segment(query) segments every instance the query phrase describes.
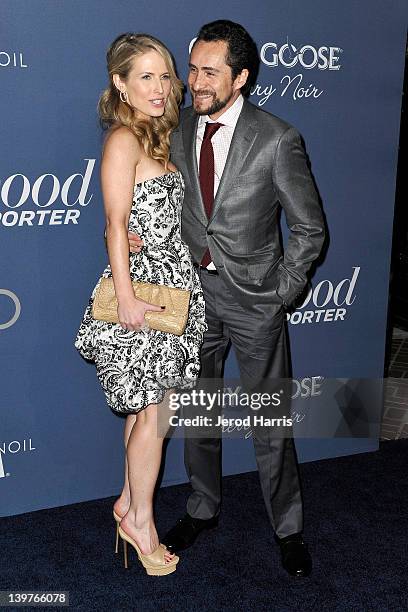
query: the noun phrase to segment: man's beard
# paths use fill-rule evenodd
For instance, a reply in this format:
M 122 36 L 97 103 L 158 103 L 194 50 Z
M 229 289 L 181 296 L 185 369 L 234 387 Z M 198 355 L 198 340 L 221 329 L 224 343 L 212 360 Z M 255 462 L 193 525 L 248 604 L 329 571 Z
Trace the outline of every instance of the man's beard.
M 219 112 L 224 109 L 231 99 L 235 93 L 231 92 L 231 94 L 226 98 L 222 100 L 214 96 L 213 102 L 208 109 L 197 110 L 194 104 L 194 108 L 198 115 L 208 115 L 210 116 Z M 194 103 L 194 99 L 195 95 L 204 94 L 212 94 L 212 92 L 200 91 L 193 94 L 193 105 Z

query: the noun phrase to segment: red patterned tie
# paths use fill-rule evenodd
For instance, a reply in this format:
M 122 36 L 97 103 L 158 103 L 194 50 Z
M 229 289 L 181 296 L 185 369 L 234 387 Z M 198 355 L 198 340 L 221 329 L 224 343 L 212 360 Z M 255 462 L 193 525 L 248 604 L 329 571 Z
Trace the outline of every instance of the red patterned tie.
M 207 122 L 206 125 L 200 153 L 199 170 L 199 177 L 202 196 L 208 220 L 211 216 L 214 200 L 214 174 L 215 170 L 214 161 L 214 153 L 211 139 L 217 131 L 223 124 L 217 123 L 211 123 Z M 201 262 L 201 266 L 206 267 L 212 261 L 208 247 Z

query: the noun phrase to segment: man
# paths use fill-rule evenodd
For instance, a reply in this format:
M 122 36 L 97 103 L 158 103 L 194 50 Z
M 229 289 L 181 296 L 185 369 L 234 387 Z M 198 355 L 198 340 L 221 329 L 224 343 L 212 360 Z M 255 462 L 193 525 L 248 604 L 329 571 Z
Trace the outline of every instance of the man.
M 198 267 L 205 297 L 208 328 L 202 349 L 202 379 L 221 378 L 223 359 L 229 343 L 234 347 L 243 381 L 259 382 L 288 377 L 290 373 L 284 311 L 302 291 L 307 281 L 307 273 L 320 251 L 324 240 L 324 225 L 316 193 L 299 136 L 296 130 L 278 118 L 257 108 L 244 99 L 259 63 L 256 45 L 241 25 L 225 20 L 219 20 L 202 27 L 191 50 L 188 82 L 194 104 L 182 112 L 179 128 L 172 135 L 171 160 L 183 174 L 186 185 L 182 216 L 182 234 Z M 307 576 L 311 570 L 311 559 L 301 535 L 303 527 L 302 504 L 296 455 L 292 438 L 275 436 L 267 427 L 253 438 L 261 485 L 268 515 L 281 549 L 283 566 L 292 576 Z M 185 439 L 185 462 L 193 490 L 187 502 L 187 513 L 162 540 L 172 552 L 179 551 L 191 545 L 199 533 L 216 525 L 221 503 L 220 438 Z M 283 257 L 280 244 L 279 216 L 280 206 L 284 212 L 290 233 Z M 137 251 L 141 243 L 130 235 L 131 249 Z

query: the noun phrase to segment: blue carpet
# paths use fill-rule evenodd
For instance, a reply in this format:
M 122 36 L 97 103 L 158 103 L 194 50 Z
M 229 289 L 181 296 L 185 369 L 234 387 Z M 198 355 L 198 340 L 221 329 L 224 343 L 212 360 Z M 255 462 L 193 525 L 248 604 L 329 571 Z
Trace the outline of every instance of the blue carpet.
M 301 465 L 306 513 L 305 535 L 314 559 L 314 571 L 310 578 L 299 580 L 287 576 L 280 566 L 279 554 L 269 526 L 256 473 L 225 477 L 223 483 L 223 508 L 219 528 L 202 535 L 193 548 L 183 552 L 176 574 L 165 577 L 148 577 L 132 553 L 129 570 L 124 570 L 122 556 L 114 554 L 114 524 L 111 518 L 112 498 L 0 519 L 1 548 L 0 563 L 0 589 L 70 590 L 71 610 L 189 611 L 218 610 L 299 612 L 316 611 L 333 612 L 398 611 L 408 609 L 408 495 L 407 474 L 408 440 L 381 443 L 379 452 L 321 461 Z M 157 512 L 159 533 L 163 534 L 184 511 L 188 487 L 181 485 L 158 491 Z

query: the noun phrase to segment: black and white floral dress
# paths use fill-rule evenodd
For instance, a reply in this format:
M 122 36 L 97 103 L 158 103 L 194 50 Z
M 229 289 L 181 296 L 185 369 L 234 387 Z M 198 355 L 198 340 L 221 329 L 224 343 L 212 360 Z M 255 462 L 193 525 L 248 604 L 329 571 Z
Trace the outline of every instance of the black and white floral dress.
M 76 338 L 75 345 L 83 357 L 95 362 L 98 376 L 110 407 L 118 413 L 136 413 L 150 404 L 161 402 L 167 388 L 191 386 L 198 375 L 200 367 L 200 350 L 204 333 L 206 329 L 204 301 L 200 283 L 187 246 L 181 239 L 181 209 L 184 193 L 184 184 L 180 172 L 171 172 L 136 184 L 128 228 L 142 237 L 144 245 L 140 253 L 130 255 L 130 274 L 132 279 L 191 290 L 191 295 L 188 322 L 184 333 L 180 336 L 149 329 L 137 332 L 125 330 L 119 325 L 93 319 L 91 313 L 93 300 L 99 281 L 92 293 Z M 112 276 L 109 264 L 102 273 L 104 277 Z

